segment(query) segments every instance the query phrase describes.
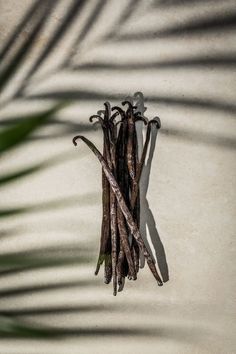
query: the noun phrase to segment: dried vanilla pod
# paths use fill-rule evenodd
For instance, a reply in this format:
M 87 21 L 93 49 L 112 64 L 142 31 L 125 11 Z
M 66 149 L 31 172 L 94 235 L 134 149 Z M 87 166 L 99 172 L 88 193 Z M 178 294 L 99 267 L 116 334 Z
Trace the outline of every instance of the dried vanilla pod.
M 95 274 L 97 275 L 101 266 L 104 262 L 104 282 L 108 284 L 112 279 L 113 285 L 113 294 L 116 295 L 118 291 L 123 291 L 126 276 L 129 280 L 136 280 L 139 269 L 140 258 L 140 252 L 143 253 L 149 267 L 159 286 L 164 284 L 158 272 L 154 261 L 145 245 L 139 230 L 140 220 L 140 207 L 139 184 L 149 145 L 152 126 L 160 129 L 160 119 L 156 118 L 149 121 L 146 118 L 142 117 L 140 112 L 135 111 L 137 107 L 127 100 L 122 102 L 123 108 L 115 106 L 110 109 L 110 104 L 105 102 L 105 108 L 104 117 L 99 114 L 90 117 L 90 122 L 97 118 L 101 125 L 103 133 L 103 153 L 101 154 L 91 141 L 83 136 L 77 136 L 73 138 L 74 145 L 77 145 L 77 139 L 84 141 L 101 163 L 102 167 L 102 218 L 100 248 Z M 135 123 L 141 119 L 147 127 L 146 130 L 146 136 L 140 161 L 138 157 L 138 143 Z

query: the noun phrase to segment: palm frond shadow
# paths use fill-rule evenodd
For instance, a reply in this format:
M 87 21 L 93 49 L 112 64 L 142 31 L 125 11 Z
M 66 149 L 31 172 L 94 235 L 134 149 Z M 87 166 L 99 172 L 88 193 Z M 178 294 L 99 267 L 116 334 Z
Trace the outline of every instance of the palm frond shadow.
M 201 347 L 204 347 L 204 344 L 207 339 L 212 333 L 208 330 L 193 326 L 173 326 L 169 325 L 163 326 L 159 325 L 154 328 L 153 327 L 147 328 L 138 328 L 140 327 L 131 328 L 125 325 L 119 326 L 104 326 L 102 329 L 96 326 L 87 328 L 81 327 L 73 327 L 67 328 L 43 326 L 36 326 L 32 324 L 32 321 L 28 322 L 16 319 L 2 315 L 2 323 L 6 322 L 4 329 L 0 328 L 1 337 L 4 338 L 39 338 L 47 339 L 54 338 L 61 339 L 74 336 L 79 337 L 89 337 L 94 338 L 94 336 L 111 337 L 114 339 L 117 337 L 140 338 L 144 339 L 149 337 L 152 338 L 165 338 L 170 340 L 174 340 L 178 342 L 187 342 L 191 344 L 196 343 Z M 85 311 L 94 311 L 92 306 Z
M 18 286 L 14 288 L 7 288 L 3 290 L 0 290 L 0 299 L 21 296 L 27 294 L 32 294 L 46 292 L 53 290 L 66 289 L 81 288 L 94 287 L 99 284 L 95 280 L 92 284 L 90 280 L 79 280 L 77 281 L 69 281 L 52 282 L 45 284 L 39 285 L 21 286 L 23 287 Z
M 73 47 L 77 49 L 73 49 L 73 51 L 79 51 L 81 45 L 85 39 L 88 34 L 91 30 L 96 24 L 96 20 L 98 19 L 101 12 L 106 3 L 106 1 L 100 0 L 98 1 L 97 1 L 93 10 L 94 11 L 91 11 L 90 15 L 87 20 L 81 31 L 78 35 L 78 36 L 75 40 L 73 46 Z M 63 65 L 63 67 L 68 67 L 71 57 L 70 53 L 69 52 L 67 58 L 65 61 Z
M 94 75 L 101 70 L 123 73 L 132 70 L 139 70 L 145 73 L 152 69 L 157 70 L 185 68 L 201 69 L 211 66 L 230 70 L 236 66 L 235 54 L 205 55 L 201 52 L 194 58 L 184 57 L 180 59 L 175 57 L 171 60 L 155 60 L 138 64 L 126 62 L 112 64 L 98 63 L 94 60 L 86 64 L 73 62 L 74 54 L 83 50 L 81 45 L 92 30 L 96 31 L 96 25 L 102 12 L 106 10 L 107 1 L 96 0 L 94 7 L 75 39 L 62 64 L 43 75 L 35 83 L 45 82 L 51 75 L 65 69 L 70 73 L 93 69 Z M 49 101 L 58 102 L 65 101 L 86 103 L 121 100 L 128 92 L 116 94 L 103 90 L 67 89 L 38 93 L 27 93 L 33 78 L 73 25 L 83 13 L 86 4 L 84 0 L 73 0 L 69 4 L 64 16 L 41 52 L 25 75 L 19 87 L 10 99 L 0 104 L 0 110 L 7 104 L 20 100 L 28 104 L 35 100 L 40 104 Z M 93 312 L 102 310 L 94 305 L 72 307 L 51 307 L 38 309 L 36 303 L 35 307 L 27 310 L 21 309 L 0 311 L 0 337 L 38 337 L 42 338 L 54 336 L 60 337 L 65 336 L 128 336 L 153 335 L 168 336 L 171 331 L 160 328 L 154 331 L 145 328 L 119 327 L 110 328 L 106 326 L 102 328 L 53 328 L 36 326 L 33 321 L 27 322 L 21 319 L 21 316 L 45 314 Z M 139 8 L 141 1 L 130 0 L 123 7 L 119 18 L 115 20 L 111 29 L 97 40 L 98 44 L 114 41 L 117 45 L 122 42 L 139 44 L 142 39 L 150 40 L 190 37 L 220 30 L 226 33 L 235 29 L 236 17 L 235 12 L 223 14 L 217 17 L 198 18 L 158 30 L 144 31 L 140 28 L 134 33 L 121 32 Z M 30 8 L 3 45 L 0 56 L 4 65 L 0 75 L 0 86 L 2 93 L 22 67 L 50 16 L 58 4 L 58 0 L 38 0 Z M 84 131 L 90 131 L 93 127 L 82 122 L 74 123 L 67 118 L 57 119 L 56 112 L 62 108 L 55 105 L 52 109 L 41 114 L 34 114 L 23 126 L 22 114 L 17 115 L 14 119 L 0 119 L 0 157 L 19 145 L 42 139 L 58 138 Z M 61 255 L 58 244 L 54 250 L 46 249 L 4 254 L 0 254 L 0 278 L 7 277 L 33 270 L 54 267 L 59 268 L 69 264 L 89 264 L 92 255 L 73 246 L 73 250 L 64 248 Z M 235 115 L 236 107 L 235 102 L 213 99 L 204 99 L 199 97 L 162 95 L 153 92 L 146 100 L 151 103 L 158 103 L 168 106 L 184 108 L 188 107 Z M 96 282 L 78 280 L 16 287 L 0 289 L 0 298 L 8 298 L 67 288 L 96 286 Z M 67 206 L 73 206 L 85 199 L 82 195 L 82 199 L 70 198 L 38 204 L 15 207 L 11 205 L 0 209 L 0 221 L 25 214 Z M 216 137 L 212 135 L 180 130 L 174 126 L 163 130 L 159 133 L 170 137 L 175 137 L 232 149 L 236 148 L 235 139 L 227 137 Z M 62 156 L 42 163 L 36 163 L 31 166 L 14 170 L 11 174 L 0 174 L 0 187 L 5 189 L 12 183 L 26 178 L 66 159 Z M 168 281 L 168 268 L 163 245 L 157 231 L 153 240 L 159 253 L 158 257 L 161 261 L 160 267 L 164 280 Z M 161 1 L 152 5 L 154 10 L 161 11 L 161 8 L 196 3 L 196 0 L 188 1 Z M 18 34 L 24 30 L 30 22 L 31 27 L 27 37 L 18 45 Z M 39 128 L 56 126 L 60 130 L 52 134 L 42 134 Z M 16 234 L 14 228 L 0 232 L 0 239 Z M 153 224 L 153 218 L 147 200 L 144 198 L 148 212 L 147 223 Z M 175 329 L 176 336 L 186 341 L 182 330 Z M 101 311 L 111 310 L 110 306 Z
M 2 332 L 0 328 L 1 338 L 39 338 L 48 339 L 53 338 L 62 339 L 66 337 L 76 336 L 77 338 L 82 337 L 89 337 L 94 338 L 94 336 L 119 337 L 140 337 L 140 335 L 152 337 L 156 335 L 156 331 L 149 329 L 142 329 L 136 328 L 132 329 L 129 327 L 122 326 L 113 328 L 106 326 L 102 328 L 95 327 L 89 328 L 84 328 L 80 327 L 74 328 L 57 328 L 46 326 L 38 327 L 30 323 L 14 320 L 12 323 L 10 318 L 7 317 L 7 320 L 1 322 L 7 322 Z
M 15 28 L 10 36 L 5 42 L 3 45 L 3 47 L 0 52 L 0 60 L 4 60 L 5 55 L 8 53 L 13 46 L 17 39 L 18 34 L 22 32 L 25 28 L 25 27 L 34 14 L 36 14 L 40 9 L 42 2 L 38 0 L 31 6 Z
M 20 65 L 35 42 L 36 39 L 44 25 L 48 15 L 49 15 L 57 1 L 46 1 L 45 3 L 38 1 L 33 8 L 33 13 L 31 10 L 28 16 L 28 19 L 31 20 L 29 16 L 33 16 L 32 23 L 33 23 L 32 28 L 28 37 L 24 40 L 22 44 L 14 55 L 12 59 L 8 62 L 1 73 L 0 89 L 3 90 L 3 89 L 14 74 L 18 70 Z M 9 42 L 3 50 L 2 56 L 9 50 L 10 43 L 14 44 L 14 40 L 10 38 Z M 25 21 L 23 19 L 23 23 L 24 24 L 18 26 L 22 27 L 22 25 L 27 25 L 27 15 Z M 35 6 L 36 8 L 37 11 L 35 11 Z M 50 7 L 47 6 L 50 4 Z
M 60 41 L 65 34 L 65 33 L 73 23 L 76 19 L 76 17 L 78 13 L 81 9 L 84 6 L 85 2 L 84 0 L 79 0 L 81 1 L 74 0 L 71 5 L 68 11 L 60 25 L 54 33 L 52 37 L 47 44 L 44 49 L 40 56 L 39 56 L 29 72 L 25 78 L 21 87 L 16 96 L 20 96 L 22 91 L 23 91 L 26 86 L 29 79 L 37 70 L 42 64 L 47 57 L 48 55 L 53 49 L 56 45 L 58 41 Z M 57 1 L 53 2 L 51 2 L 55 5 Z M 48 18 L 48 16 L 45 17 Z
M 66 151 L 65 153 L 62 153 L 47 159 L 42 162 L 30 165 L 30 166 L 25 167 L 16 169 L 13 171 L 4 174 L 0 174 L 0 188 L 4 187 L 10 183 L 12 183 L 17 182 L 23 178 L 24 179 L 31 176 L 36 173 L 41 172 L 46 169 L 48 169 L 70 161 L 76 158 L 78 159 L 78 157 L 74 155 L 70 154 L 70 151 Z M 28 141 L 37 139 L 37 136 L 28 136 L 26 141 L 25 139 L 25 143 Z
M 225 112 L 233 114 L 236 112 L 236 106 L 234 103 L 220 102 L 219 100 L 185 97 L 172 96 L 148 95 L 147 102 L 153 103 L 157 103 L 169 105 L 187 107 L 211 110 Z M 91 101 L 95 100 L 102 101 L 107 99 L 111 101 L 122 100 L 125 96 L 121 94 L 114 94 L 92 91 L 66 90 L 68 91 L 55 91 L 50 93 L 40 94 L 36 94 L 28 97 L 29 100 L 34 99 L 38 99 L 42 100 L 49 99 L 56 99 L 60 100 L 64 98 L 65 99 L 77 100 L 86 101 Z
M 236 66 L 236 57 L 232 53 L 227 55 L 219 55 L 209 56 L 211 55 L 203 56 L 199 56 L 192 58 L 188 58 L 168 60 L 162 61 L 160 60 L 152 62 L 126 63 L 128 64 L 118 63 L 95 63 L 75 65 L 71 69 L 78 72 L 86 70 L 102 70 L 119 71 L 121 72 L 133 70 L 141 70 L 179 68 L 184 68 L 201 67 L 214 66 L 214 67 L 218 66 L 230 70 Z
M 199 3 L 200 1 L 205 2 L 205 0 L 160 0 L 157 2 L 154 1 L 152 4 L 153 9 L 154 8 L 169 7 L 174 6 L 174 7 L 183 5 L 184 4 L 190 4 Z M 211 2 L 208 0 L 209 4 Z
M 122 41 L 126 41 L 137 40 L 137 41 L 145 39 L 146 40 L 154 38 L 166 38 L 187 35 L 191 36 L 195 34 L 198 34 L 202 32 L 206 33 L 208 31 L 212 31 L 226 29 L 231 29 L 229 30 L 235 29 L 236 25 L 236 13 L 231 13 L 226 15 L 228 16 L 223 15 L 211 18 L 203 19 L 198 19 L 185 24 L 180 25 L 157 31 L 149 31 L 143 33 L 139 33 L 135 34 L 135 33 L 123 35 L 118 36 L 117 40 Z
M 82 195 L 79 197 L 69 197 L 61 199 L 57 199 L 45 202 L 34 204 L 17 207 L 13 207 L 0 209 L 0 219 L 17 215 L 21 215 L 26 213 L 41 212 L 46 212 L 49 210 L 55 210 L 76 205 L 84 206 L 90 204 L 92 200 L 95 203 L 97 199 L 97 195 L 93 193 L 89 194 L 87 193 L 86 195 Z

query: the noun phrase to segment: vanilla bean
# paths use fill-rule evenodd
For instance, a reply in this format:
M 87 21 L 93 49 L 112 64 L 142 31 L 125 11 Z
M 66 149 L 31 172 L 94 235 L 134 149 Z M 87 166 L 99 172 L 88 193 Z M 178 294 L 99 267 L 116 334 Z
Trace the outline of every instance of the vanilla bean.
M 109 183 L 107 179 L 103 170 L 102 171 L 102 192 L 103 190 L 102 197 L 103 210 L 102 223 L 101 231 L 100 250 L 96 268 L 95 272 L 95 275 L 97 275 L 102 264 L 105 258 L 108 254 L 109 253 L 109 249 L 108 244 L 110 236 L 110 188 Z M 106 161 L 106 157 L 105 144 L 104 142 L 103 156 Z
M 105 207 L 108 214 L 106 218 L 104 218 L 104 227 L 107 233 L 105 234 L 104 245 L 102 243 L 103 240 L 101 240 L 101 247 L 104 248 L 104 252 L 99 259 L 95 273 L 96 274 L 98 273 L 100 265 L 105 256 L 104 281 L 106 284 L 110 283 L 112 276 L 113 278 L 114 295 L 116 295 L 116 270 L 115 272 L 116 265 L 116 261 L 114 257 L 116 250 L 115 242 L 116 242 L 116 205 L 115 196 L 109 185 L 109 189 L 105 190 L 106 196 L 106 205 Z M 103 154 L 106 158 L 106 161 L 110 169 L 112 169 L 112 163 L 110 146 L 109 131 L 109 108 L 107 103 L 104 103 L 105 107 L 104 120 L 101 116 L 97 115 L 92 115 L 89 119 L 91 123 L 95 118 L 99 120 L 103 131 L 104 143 L 104 149 Z M 103 184 L 105 185 L 108 181 L 105 175 L 106 183 Z M 109 209 L 107 208 L 109 204 Z
M 111 246 L 111 263 L 113 283 L 113 295 L 117 295 L 117 276 L 116 272 L 117 254 L 117 210 L 116 199 L 113 191 L 110 187 L 110 197 L 109 195 L 110 203 L 110 224 Z M 105 148 L 107 159 L 107 163 L 111 171 L 114 173 L 115 169 L 115 148 L 114 144 L 115 138 L 113 135 L 114 133 L 109 121 L 109 103 L 105 102 L 105 109 L 104 118 L 102 122 L 102 126 L 104 135 L 104 140 Z M 106 276 L 106 271 L 105 274 Z
M 134 137 L 135 125 L 133 109 L 134 108 L 132 104 L 128 101 L 124 101 L 123 100 L 122 105 L 128 104 L 129 107 L 128 108 L 126 113 L 127 119 L 128 132 L 127 147 L 127 162 L 129 174 L 132 181 L 133 181 L 135 177 L 135 173 L 134 154 Z
M 136 224 L 133 219 L 132 215 L 128 208 L 124 198 L 121 192 L 118 184 L 107 163 L 99 151 L 92 142 L 83 136 L 77 136 L 73 138 L 73 143 L 75 146 L 77 145 L 76 140 L 79 139 L 83 140 L 99 160 L 103 168 L 105 174 L 116 197 L 116 199 L 120 207 L 125 218 L 131 233 L 135 238 L 147 261 L 147 263 L 153 275 L 157 281 L 158 285 L 164 285 L 158 273 L 154 262 L 145 245 L 143 241 L 139 230 Z
M 123 285 L 125 277 L 123 269 L 124 256 L 124 252 L 122 248 L 121 250 L 121 243 L 120 244 L 120 249 L 117 262 L 117 274 L 118 288 L 118 292 L 122 291 L 123 287 Z M 119 241 L 121 242 L 121 240 Z
M 136 175 L 134 180 L 133 181 L 131 197 L 131 211 L 133 211 L 134 218 L 139 228 L 140 208 L 140 204 L 138 200 L 139 198 L 139 184 L 142 171 L 143 167 L 146 157 L 148 146 L 150 140 L 151 128 L 151 124 L 155 123 L 157 128 L 160 128 L 160 121 L 158 117 L 158 121 L 154 119 L 148 122 L 148 123 L 145 142 L 140 162 L 136 164 Z M 139 249 L 134 239 L 132 242 L 132 252 L 134 260 L 134 262 L 136 266 L 136 271 L 139 267 L 139 262 L 137 262 L 137 257 L 139 260 Z
M 137 165 L 136 172 L 136 177 L 134 181 L 133 186 L 131 200 L 131 209 L 133 209 L 134 208 L 137 197 L 139 190 L 139 184 L 143 167 L 146 157 L 148 146 L 150 140 L 151 130 L 151 125 L 153 124 L 157 125 L 156 126 L 158 130 L 160 127 L 160 120 L 153 119 L 148 122 L 146 136 L 145 142 L 141 157 L 139 164 Z
M 138 273 L 139 269 L 139 248 L 136 240 L 135 239 L 133 235 L 132 234 L 131 247 L 131 252 L 133 261 L 135 268 L 136 273 Z M 133 156 L 134 168 L 135 172 L 137 167 L 138 163 L 138 143 L 137 138 L 136 127 L 134 124 L 133 141 Z M 140 210 L 140 199 L 136 198 L 135 204 L 133 208 L 131 204 L 131 210 L 134 220 L 139 228 Z M 132 193 L 136 179 L 136 173 L 135 173 L 135 177 L 132 181 L 131 190 L 131 199 L 132 197 Z M 139 185 L 138 188 L 139 190 Z
M 108 253 L 105 257 L 104 275 L 104 282 L 105 284 L 109 284 L 111 282 L 112 276 L 112 268 L 111 255 L 109 254 Z
M 118 212 L 118 219 L 117 217 L 118 222 L 118 226 L 121 238 L 121 242 L 122 250 L 124 253 L 123 257 L 121 254 L 120 257 L 120 261 L 122 261 L 124 260 L 124 256 L 125 255 L 127 260 L 131 276 L 133 280 L 136 280 L 137 279 L 136 270 L 133 261 L 131 253 L 130 246 L 128 240 L 128 234 L 126 229 L 124 217 L 120 208 L 119 208 L 117 212 Z
M 140 112 L 134 112 L 135 107 L 128 101 L 124 101 L 121 105 L 128 105 L 126 111 L 117 106 L 113 107 L 110 112 L 110 105 L 108 102 L 104 103 L 105 107 L 105 111 L 99 111 L 98 114 L 90 117 L 90 122 L 97 118 L 100 123 L 103 131 L 103 156 L 92 142 L 82 136 L 78 136 L 73 139 L 74 145 L 77 145 L 76 141 L 78 137 L 85 142 L 99 160 L 102 166 L 102 199 L 103 203 L 101 233 L 99 254 L 95 274 L 98 274 L 100 267 L 105 259 L 104 270 L 104 282 L 108 284 L 113 280 L 113 294 L 116 295 L 118 291 L 122 291 L 125 283 L 125 278 L 136 280 L 139 269 L 139 260 L 140 254 L 143 254 L 152 273 L 157 281 L 158 285 L 163 285 L 162 281 L 158 273 L 154 260 L 148 251 L 139 231 L 140 221 L 140 203 L 139 184 L 142 171 L 145 161 L 151 134 L 151 124 L 155 123 L 158 128 L 160 127 L 160 122 L 156 120 L 151 120 L 148 124 L 146 134 L 146 138 L 140 161 L 138 154 L 138 145 L 136 129 L 136 122 L 141 120 L 147 125 L 147 119 L 141 116 Z M 121 115 L 121 119 L 116 121 L 117 115 Z M 105 115 L 101 117 L 99 112 Z M 121 125 L 118 131 L 118 124 Z M 111 111 L 115 111 L 111 116 Z
M 122 105 L 128 105 L 128 108 L 125 115 L 126 115 L 127 127 L 127 140 L 126 157 L 126 161 L 128 169 L 129 177 L 130 177 L 128 182 L 130 186 L 128 188 L 128 194 L 129 196 L 133 188 L 133 182 L 135 178 L 135 153 L 134 149 L 135 149 L 134 145 L 135 133 L 135 125 L 134 114 L 133 110 L 134 108 L 130 101 L 124 101 L 123 100 Z M 134 248 L 134 242 L 133 235 L 131 235 L 131 255 L 132 261 L 135 265 L 136 262 L 136 267 L 134 266 L 135 272 L 137 268 L 137 257 L 136 253 L 133 248 Z M 130 267 L 128 267 L 127 271 L 128 279 L 132 279 L 132 275 Z M 133 210 L 130 211 L 133 215 L 134 218 Z
M 125 254 L 124 247 L 129 253 L 129 246 L 128 235 L 126 231 L 126 227 L 125 222 L 126 221 L 122 220 L 123 215 L 120 210 L 119 205 L 118 207 L 117 218 L 120 237 L 120 248 L 118 256 L 117 267 L 118 286 L 119 285 L 118 291 L 121 291 L 123 288 L 122 283 L 123 285 L 125 275 L 124 274 L 124 268 L 123 264 L 124 262 Z M 120 128 L 120 129 L 117 141 L 117 165 L 118 163 L 117 172 L 117 180 L 123 193 L 124 193 L 124 164 L 123 141 L 124 129 L 123 124 Z M 127 241 L 127 246 L 126 248 L 124 242 Z M 123 229 L 125 229 L 125 231 L 123 234 Z M 123 243 L 122 242 L 122 238 L 123 240 L 124 238 Z
M 147 125 L 146 119 L 140 116 L 138 111 L 136 114 L 133 110 L 137 107 L 132 105 L 129 101 L 122 102 L 123 105 L 128 104 L 128 109 L 126 113 L 128 125 L 127 153 L 127 162 L 129 173 L 131 180 L 130 191 L 131 189 L 131 201 L 132 200 L 133 191 L 135 191 L 135 199 L 133 204 L 131 203 L 131 210 L 134 220 L 139 227 L 140 211 L 140 204 L 139 206 L 140 201 L 137 197 L 139 190 L 139 185 L 136 179 L 136 169 L 138 165 L 137 137 L 135 123 L 136 121 L 141 120 Z M 137 242 L 133 236 L 132 237 L 131 246 L 131 250 L 133 261 L 135 265 L 136 273 L 139 269 L 139 248 Z
M 111 192 L 110 197 L 110 217 L 111 223 L 110 221 L 111 229 L 111 246 L 112 254 L 111 252 L 112 266 L 113 288 L 113 295 L 117 295 L 117 270 L 116 272 L 117 257 L 117 211 L 115 194 Z
M 113 295 L 116 296 L 117 292 L 117 240 L 118 236 L 117 231 L 117 205 L 116 198 L 114 193 L 110 188 L 110 208 L 111 242 L 111 246 L 112 252 L 111 256 L 112 260 L 112 266 L 113 288 Z M 115 126 L 112 122 L 108 122 L 108 135 L 110 139 L 110 146 L 111 166 L 111 170 L 113 173 L 115 177 L 116 175 L 116 148 L 115 144 L 116 140 L 116 133 Z
M 126 142 L 128 133 L 128 129 L 126 116 L 123 111 L 123 120 L 121 129 L 122 137 L 120 144 L 121 151 L 119 156 L 120 158 L 120 170 L 119 168 L 120 174 L 119 185 L 124 196 L 126 196 L 125 202 L 129 204 L 129 191 L 130 189 L 129 184 L 128 169 L 126 157 L 127 155 L 127 149 Z M 125 220 L 123 215 L 121 211 L 121 220 L 122 224 L 123 232 L 125 236 L 124 239 L 125 243 L 123 246 L 120 257 L 120 262 L 123 263 L 122 268 L 126 273 L 123 275 L 129 274 L 129 278 L 135 280 L 137 279 L 137 267 L 135 267 L 134 260 L 132 256 L 132 252 L 128 234 Z
M 120 287 L 123 283 L 122 277 L 123 278 L 122 270 L 124 266 L 125 257 L 126 257 L 130 273 L 130 277 L 134 280 L 138 279 L 137 278 L 135 267 L 133 261 L 128 237 L 128 233 L 126 228 L 125 220 L 122 213 L 118 205 L 117 215 L 118 227 L 121 239 L 117 267 L 118 280 L 119 290 L 120 292 Z M 122 123 L 117 140 L 117 158 L 118 162 L 117 175 L 117 180 L 121 189 L 122 193 L 128 197 L 129 191 L 125 187 L 125 150 L 126 152 L 125 144 L 125 140 L 127 132 L 127 125 L 126 116 L 124 111 L 118 107 L 113 107 L 112 111 L 113 110 L 117 109 L 122 118 Z

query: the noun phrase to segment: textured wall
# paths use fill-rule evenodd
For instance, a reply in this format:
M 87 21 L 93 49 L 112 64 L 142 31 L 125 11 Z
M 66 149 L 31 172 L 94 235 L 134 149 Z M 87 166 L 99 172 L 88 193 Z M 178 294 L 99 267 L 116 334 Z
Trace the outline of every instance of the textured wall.
M 41 1 L 24 26 L 16 28 L 24 13 L 36 2 L 29 0 L 0 1 L 1 17 L 0 30 L 1 48 L 6 50 L 0 69 L 7 65 L 21 44 L 27 41 L 41 15 L 45 19 L 26 55 L 8 85 L 1 93 L 0 123 L 43 108 L 63 97 L 69 98 L 73 101 L 57 115 L 54 123 L 42 129 L 26 144 L 4 156 L 1 161 L 2 173 L 43 161 L 60 153 L 66 152 L 62 162 L 1 189 L 0 209 L 40 204 L 41 209 L 1 219 L 1 255 L 21 251 L 23 255 L 41 248 L 52 249 L 79 258 L 79 249 L 84 246 L 92 247 L 92 263 L 88 265 L 72 265 L 15 271 L 1 275 L 0 310 L 21 320 L 68 329 L 68 336 L 54 340 L 0 339 L 0 353 L 38 353 L 121 353 L 226 354 L 235 353 L 234 331 L 235 289 L 235 252 L 234 239 L 236 228 L 236 169 L 235 156 L 236 142 L 235 97 L 236 61 L 235 22 L 236 14 L 235 1 L 97 1 Z M 147 197 L 166 256 L 170 279 L 162 288 L 158 287 L 146 267 L 140 274 L 138 281 L 127 283 L 125 290 L 115 298 L 110 287 L 103 284 L 101 274 L 97 280 L 93 275 L 98 246 L 101 218 L 101 168 L 87 148 L 81 144 L 77 150 L 72 146 L 71 139 L 77 132 L 82 131 L 101 148 L 102 142 L 101 131 L 88 128 L 88 117 L 101 109 L 104 101 L 108 99 L 114 104 L 138 91 L 142 91 L 145 97 L 146 116 L 161 116 L 162 128 L 158 134 L 152 165 Z M 62 206 L 57 203 L 54 209 L 46 208 L 47 202 L 63 200 Z M 111 334 L 103 333 L 103 329 L 109 329 Z M 10 43 L 11 35 L 17 29 Z

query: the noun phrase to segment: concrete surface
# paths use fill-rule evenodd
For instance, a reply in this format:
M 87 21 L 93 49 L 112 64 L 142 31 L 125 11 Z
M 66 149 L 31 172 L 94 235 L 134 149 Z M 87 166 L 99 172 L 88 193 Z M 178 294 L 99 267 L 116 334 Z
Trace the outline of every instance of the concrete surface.
M 72 1 L 59 1 L 48 17 L 32 49 L 12 81 L 1 95 L 0 120 L 9 119 L 49 106 L 60 93 L 76 99 L 57 116 L 58 120 L 71 123 L 72 129 L 68 134 L 63 129 L 64 125 L 56 124 L 41 130 L 32 141 L 3 157 L 1 161 L 1 173 L 42 161 L 61 152 L 67 152 L 63 162 L 1 189 L 1 208 L 32 204 L 61 198 L 78 197 L 77 203 L 53 210 L 34 212 L 1 220 L 1 253 L 32 250 L 42 247 L 63 247 L 89 245 L 93 254 L 93 262 L 87 266 L 67 266 L 28 271 L 2 276 L 0 290 L 63 283 L 68 285 L 45 291 L 33 291 L 0 298 L 0 310 L 18 310 L 17 318 L 40 324 L 49 324 L 56 327 L 92 329 L 115 328 L 115 335 L 70 336 L 55 340 L 18 340 L 0 339 L 0 353 L 29 354 L 109 353 L 208 354 L 235 354 L 235 280 L 236 182 L 235 55 L 236 51 L 235 28 L 230 22 L 218 20 L 235 14 L 235 1 L 176 2 L 136 1 L 130 9 L 131 1 L 88 1 L 70 22 L 68 29 L 63 38 L 34 69 L 34 64 L 61 23 Z M 89 116 L 97 112 L 108 97 L 114 105 L 127 95 L 131 95 L 140 90 L 146 97 L 147 117 L 160 116 L 162 123 L 153 158 L 147 197 L 166 256 L 170 279 L 162 288 L 158 288 L 147 268 L 142 270 L 137 282 L 127 282 L 124 292 L 113 298 L 111 287 L 103 284 L 101 274 L 98 280 L 93 275 L 99 238 L 101 218 L 101 172 L 99 164 L 83 144 L 76 150 L 70 141 L 77 131 L 76 123 L 87 124 Z M 1 16 L 0 35 L 2 49 L 20 19 L 33 1 L 29 0 L 0 1 Z M 100 130 L 90 130 L 83 133 L 101 148 L 102 142 Z M 82 30 L 96 6 L 102 10 L 91 22 L 90 30 L 86 33 Z M 15 46 L 29 36 L 31 24 L 17 34 Z M 205 23 L 195 29 L 180 30 L 188 23 L 195 24 L 201 22 Z M 88 279 L 90 285 L 76 286 L 76 282 Z M 84 306 L 98 305 L 96 310 L 85 311 Z M 14 52 L 12 49 L 0 67 L 4 66 Z M 56 309 L 50 313 L 38 311 L 49 307 Z M 215 25 L 207 26 L 206 21 L 215 18 Z M 123 334 L 127 329 L 133 329 L 133 333 Z M 79 34 L 79 44 L 74 43 Z M 55 310 L 64 307 L 64 311 Z

